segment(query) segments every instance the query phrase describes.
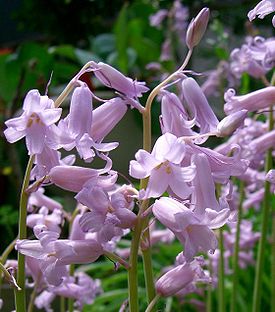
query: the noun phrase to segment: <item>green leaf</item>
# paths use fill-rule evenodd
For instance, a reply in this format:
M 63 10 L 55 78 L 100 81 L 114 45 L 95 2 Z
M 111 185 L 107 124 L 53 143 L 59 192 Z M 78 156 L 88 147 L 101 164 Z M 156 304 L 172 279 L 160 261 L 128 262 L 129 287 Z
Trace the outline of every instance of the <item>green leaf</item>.
M 76 60 L 75 50 L 73 46 L 69 45 L 62 45 L 58 46 L 50 47 L 48 51 L 50 52 L 48 53 L 55 55 L 53 56 L 58 56 L 67 58 L 72 60 Z
M 105 59 L 108 55 L 116 50 L 116 46 L 115 37 L 113 34 L 103 34 L 96 36 L 92 41 L 92 50 L 95 54 L 100 56 Z
M 92 61 L 99 62 L 100 60 L 99 56 L 89 51 L 84 50 L 80 49 L 75 49 L 75 53 L 77 58 L 79 62 L 83 65 L 90 61 Z
M 127 46 L 128 41 L 127 20 L 127 9 L 128 5 L 126 4 L 125 3 L 120 12 L 114 28 L 115 37 L 116 41 L 116 46 L 118 54 L 118 65 L 121 71 L 125 73 L 126 75 L 128 72 L 128 63 L 127 50 L 128 44 Z

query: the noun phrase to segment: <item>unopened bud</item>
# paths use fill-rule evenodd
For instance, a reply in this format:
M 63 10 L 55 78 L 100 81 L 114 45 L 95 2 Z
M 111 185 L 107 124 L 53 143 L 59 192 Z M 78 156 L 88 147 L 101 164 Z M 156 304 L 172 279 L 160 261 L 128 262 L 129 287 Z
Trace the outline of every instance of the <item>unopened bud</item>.
M 203 36 L 206 30 L 208 24 L 210 12 L 208 8 L 203 8 L 198 14 L 195 18 L 193 18 L 188 27 L 186 35 L 186 43 L 189 49 L 192 49 L 199 43 Z
M 217 128 L 216 135 L 220 137 L 225 137 L 230 135 L 243 124 L 244 121 L 247 116 L 248 111 L 246 110 L 240 110 L 228 116 L 221 120 L 217 126 Z

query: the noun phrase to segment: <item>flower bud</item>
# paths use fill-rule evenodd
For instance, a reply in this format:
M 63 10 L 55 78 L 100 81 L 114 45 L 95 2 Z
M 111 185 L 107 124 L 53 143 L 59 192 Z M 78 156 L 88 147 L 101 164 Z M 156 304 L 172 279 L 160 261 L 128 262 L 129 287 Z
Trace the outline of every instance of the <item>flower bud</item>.
M 184 263 L 186 264 L 180 265 L 169 271 L 160 278 L 158 280 L 156 283 L 156 289 L 157 293 L 164 297 L 168 297 L 176 294 L 176 293 L 192 283 L 195 277 L 195 273 L 192 267 L 189 263 Z
M 93 112 L 93 122 L 90 131 L 91 135 L 96 142 L 100 141 L 107 135 L 108 135 L 124 116 L 127 110 L 127 106 L 124 100 L 122 100 L 119 96 L 108 101 L 96 108 Z
M 248 111 L 244 109 L 236 112 L 228 116 L 221 120 L 217 126 L 217 133 L 216 131 L 217 136 L 221 137 L 225 137 L 230 135 L 243 124 L 244 121 L 247 116 Z
M 99 175 L 97 170 L 96 169 L 86 168 L 74 166 L 75 167 L 69 166 L 57 166 L 53 168 L 50 170 L 49 175 L 51 182 L 60 187 L 66 190 L 68 190 L 74 192 L 79 192 L 82 188 L 84 184 L 88 181 L 97 179 Z
M 198 14 L 195 18 L 193 18 L 188 27 L 186 35 L 186 43 L 189 49 L 192 49 L 199 43 L 203 36 L 206 30 L 208 24 L 210 12 L 208 8 L 203 8 Z

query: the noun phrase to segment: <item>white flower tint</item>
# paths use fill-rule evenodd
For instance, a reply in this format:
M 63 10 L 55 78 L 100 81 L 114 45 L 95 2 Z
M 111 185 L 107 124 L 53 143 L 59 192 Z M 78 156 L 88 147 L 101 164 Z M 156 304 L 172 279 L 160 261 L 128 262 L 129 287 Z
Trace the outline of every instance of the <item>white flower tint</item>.
M 153 197 L 155 198 L 160 196 L 170 187 L 173 192 L 178 196 L 182 198 L 188 197 L 192 193 L 192 188 L 187 183 L 193 180 L 195 173 L 195 167 L 193 166 L 181 167 L 180 163 L 183 159 L 185 154 L 185 143 L 179 138 L 169 133 L 164 133 L 157 141 L 151 154 L 144 150 L 140 150 L 135 154 L 136 160 L 130 161 L 130 175 L 136 178 L 142 178 L 149 177 L 148 185 L 146 189 L 145 196 L 146 198 Z
M 26 143 L 28 151 L 30 155 L 38 154 L 42 152 L 45 144 L 46 134 L 49 127 L 59 120 L 62 111 L 61 108 L 55 108 L 53 101 L 46 96 L 41 96 L 37 90 L 32 90 L 28 92 L 25 98 L 23 106 L 23 114 L 19 117 L 13 118 L 5 122 L 6 126 L 8 127 L 4 132 L 7 139 L 10 143 L 14 143 L 24 137 L 26 137 Z

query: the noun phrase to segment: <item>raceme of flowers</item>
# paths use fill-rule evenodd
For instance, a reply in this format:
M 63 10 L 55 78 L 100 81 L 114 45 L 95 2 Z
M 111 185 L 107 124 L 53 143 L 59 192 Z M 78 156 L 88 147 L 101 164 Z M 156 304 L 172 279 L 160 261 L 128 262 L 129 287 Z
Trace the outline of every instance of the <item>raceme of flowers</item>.
M 4 132 L 6 138 L 11 144 L 25 138 L 28 153 L 33 159 L 33 166 L 30 173 L 31 185 L 28 189 L 27 226 L 32 229 L 35 239 L 22 238 L 17 240 L 15 248 L 26 257 L 27 274 L 35 284 L 37 295 L 35 301 L 35 306 L 51 311 L 51 304 L 57 295 L 74 299 L 76 309 L 80 309 L 86 304 L 91 304 L 96 296 L 102 292 L 100 282 L 81 272 L 70 275 L 69 265 L 95 262 L 102 254 L 112 258 L 127 269 L 131 268 L 131 250 L 118 248 L 118 242 L 125 236 L 134 233 L 141 221 L 147 219 L 149 215 L 162 224 L 162 229 L 149 224 L 150 242 L 141 236 L 140 241 L 143 251 L 157 243 L 171 243 L 176 237 L 183 247 L 173 266 L 166 269 L 164 274 L 155 283 L 157 295 L 165 297 L 175 295 L 182 299 L 190 293 L 202 294 L 198 283 L 217 285 L 217 269 L 220 255 L 216 230 L 226 225 L 228 230 L 223 233 L 228 258 L 232 255 L 239 197 L 231 177 L 237 177 L 245 183 L 246 199 L 244 203 L 245 209 L 259 204 L 263 200 L 265 180 L 270 181 L 274 192 L 274 170 L 264 173 L 264 159 L 266 151 L 275 144 L 275 132 L 268 129 L 268 119 L 264 122 L 249 117 L 248 113 L 268 109 L 275 101 L 275 87 L 269 86 L 238 97 L 233 89 L 226 90 L 224 110 L 227 116 L 219 122 L 201 87 L 195 79 L 189 76 L 182 70 L 176 73 L 172 84 L 164 84 L 158 91 L 157 105 L 161 106 L 160 124 L 161 134 L 150 151 L 146 148 L 138 150 L 129 165 L 129 177 L 147 182 L 139 189 L 128 183 L 121 186 L 118 182 L 118 172 L 113 168 L 112 151 L 119 147 L 119 142 L 109 142 L 105 138 L 121 120 L 129 108 L 137 109 L 141 114 L 146 114 L 148 108 L 141 105 L 138 99 L 149 93 L 149 88 L 142 82 L 129 78 L 108 64 L 91 61 L 70 81 L 68 87 L 72 92 L 67 116 L 59 105 L 64 99 L 55 102 L 46 95 L 40 95 L 38 90 L 30 90 L 25 97 L 21 114 L 5 122 L 7 128 Z M 274 67 L 274 38 L 265 39 L 257 37 L 248 41 L 243 47 L 232 52 L 231 69 L 239 78 L 244 71 L 256 78 L 262 77 Z M 253 232 L 251 222 L 243 220 L 241 226 L 239 263 L 242 268 L 255 262 L 251 250 L 261 234 Z M 188 27 L 186 43 L 190 50 L 197 45 L 205 31 L 209 17 L 209 10 L 204 8 Z M 75 211 L 71 216 L 62 205 L 46 195 L 48 185 L 54 185 L 71 193 L 77 203 Z M 115 96 L 107 100 L 99 99 L 80 78 L 86 71 L 106 87 L 114 91 Z M 210 136 L 231 137 L 213 150 L 204 146 Z M 168 14 L 165 9 L 151 17 L 151 23 L 158 27 Z M 175 9 L 180 3 L 175 1 L 173 10 L 176 23 L 174 27 L 178 31 L 179 12 Z M 61 235 L 64 222 L 70 222 L 70 230 L 67 238 Z M 93 168 L 94 158 L 99 158 L 105 163 L 101 168 Z M 74 165 L 77 158 L 85 162 L 83 166 Z M 144 210 L 140 207 L 149 200 L 151 206 Z M 70 156 L 63 157 L 64 151 L 70 151 Z M 206 267 L 211 263 L 211 275 Z M 230 273 L 228 262 L 225 273 Z

